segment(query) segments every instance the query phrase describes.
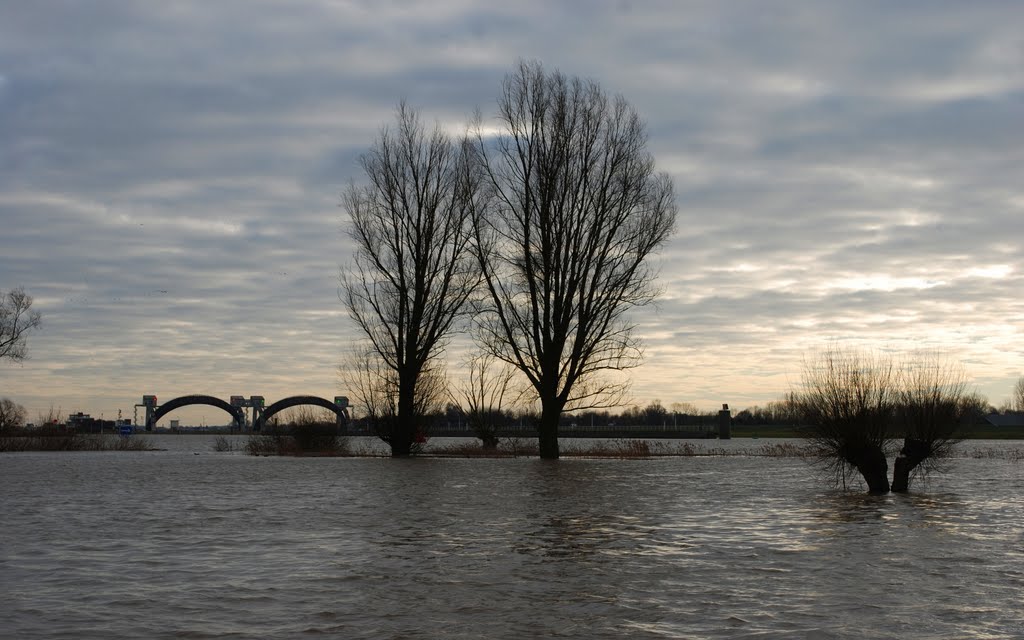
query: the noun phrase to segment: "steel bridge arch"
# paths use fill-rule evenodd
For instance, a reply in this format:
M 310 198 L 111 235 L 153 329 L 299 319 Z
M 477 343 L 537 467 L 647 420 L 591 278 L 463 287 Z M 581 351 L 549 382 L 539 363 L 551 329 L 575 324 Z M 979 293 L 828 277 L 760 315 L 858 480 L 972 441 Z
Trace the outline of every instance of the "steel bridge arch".
M 330 410 L 336 414 L 339 426 L 344 426 L 348 420 L 348 415 L 346 409 L 326 399 L 316 396 L 292 396 L 277 401 L 266 407 L 254 424 L 254 431 L 259 431 L 271 417 L 284 410 L 295 406 L 306 405 L 315 405 Z
M 235 426 L 240 427 L 244 425 L 245 421 L 244 409 L 240 407 L 234 407 L 223 400 L 210 395 L 186 395 L 171 400 L 161 405 L 154 410 L 151 416 L 147 419 L 146 430 L 149 431 L 153 429 L 161 418 L 173 411 L 184 406 L 199 404 L 209 405 L 222 409 L 231 415 Z

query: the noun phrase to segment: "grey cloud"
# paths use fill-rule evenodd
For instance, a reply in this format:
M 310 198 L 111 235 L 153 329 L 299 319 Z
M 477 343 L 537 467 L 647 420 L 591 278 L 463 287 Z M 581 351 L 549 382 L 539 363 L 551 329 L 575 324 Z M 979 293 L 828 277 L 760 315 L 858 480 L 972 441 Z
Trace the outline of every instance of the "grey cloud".
M 759 4 L 602 2 L 580 7 L 531 1 L 500 9 L 469 1 L 414 6 L 401 3 L 251 2 L 143 4 L 112 1 L 77 3 L 46 0 L 0 7 L 0 289 L 22 285 L 36 297 L 47 326 L 31 343 L 33 359 L 18 369 L 0 368 L 5 393 L 28 405 L 110 413 L 144 393 L 334 393 L 337 363 L 356 335 L 337 298 L 338 268 L 350 258 L 338 194 L 359 173 L 358 158 L 403 98 L 446 127 L 461 126 L 478 107 L 490 121 L 501 79 L 519 57 L 594 79 L 630 100 L 648 122 L 651 151 L 676 181 L 680 231 L 660 259 L 664 297 L 658 308 L 636 312 L 649 364 L 630 373 L 638 401 L 763 402 L 783 393 L 804 352 L 830 338 L 902 349 L 927 343 L 946 348 L 966 361 L 993 401 L 1000 401 L 1024 366 L 1022 305 L 1024 198 L 1018 175 L 1024 156 L 1021 6 L 1015 2 L 803 3 Z M 450 352 L 453 374 L 466 343 L 457 339 Z

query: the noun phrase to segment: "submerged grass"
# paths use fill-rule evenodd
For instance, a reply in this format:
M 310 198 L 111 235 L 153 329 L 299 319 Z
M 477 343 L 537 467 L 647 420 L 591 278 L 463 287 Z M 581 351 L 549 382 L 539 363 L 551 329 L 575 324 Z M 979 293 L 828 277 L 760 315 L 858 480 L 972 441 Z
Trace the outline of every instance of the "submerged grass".
M 660 457 L 737 456 L 749 456 L 799 458 L 814 457 L 814 452 L 809 445 L 794 443 L 765 443 L 749 448 L 724 448 L 689 442 L 671 442 L 636 439 L 611 439 L 601 441 L 580 443 L 572 442 L 564 445 L 560 453 L 562 457 L 582 458 L 646 459 Z M 485 448 L 479 443 L 454 443 L 428 446 L 423 455 L 435 457 L 487 457 L 492 458 L 515 457 L 537 457 L 539 453 L 536 438 L 509 438 L 501 440 L 497 448 Z
M 80 434 L 73 432 L 24 430 L 16 433 L 7 433 L 0 437 L 0 452 L 61 451 L 144 451 L 155 450 L 150 441 L 135 436 L 123 437 L 118 435 Z
M 275 435 L 251 435 L 245 446 L 245 452 L 250 455 L 259 456 L 286 456 L 325 457 L 341 457 L 354 455 L 349 446 L 347 438 L 341 437 L 322 438 L 312 442 L 305 441 L 301 438 L 285 435 L 273 434 Z

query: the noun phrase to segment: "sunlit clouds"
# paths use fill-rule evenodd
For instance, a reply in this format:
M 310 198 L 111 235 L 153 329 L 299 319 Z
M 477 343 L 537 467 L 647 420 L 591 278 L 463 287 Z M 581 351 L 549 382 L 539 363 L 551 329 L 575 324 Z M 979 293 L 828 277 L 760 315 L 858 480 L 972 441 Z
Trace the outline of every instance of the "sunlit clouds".
M 338 298 L 338 270 L 351 259 L 339 194 L 350 182 L 363 180 L 358 160 L 403 99 L 452 136 L 462 135 L 478 110 L 484 134 L 496 131 L 495 106 L 502 79 L 520 57 L 594 80 L 630 101 L 647 123 L 650 151 L 675 182 L 679 213 L 676 236 L 658 257 L 660 302 L 633 314 L 645 343 L 645 364 L 632 372 L 634 402 L 690 402 L 705 408 L 765 403 L 788 391 L 805 355 L 832 342 L 899 350 L 937 349 L 963 362 L 983 393 L 998 406 L 1024 371 L 1024 75 L 1024 5 L 1002 2 L 940 3 L 838 2 L 755 4 L 696 2 L 557 4 L 525 1 L 505 8 L 468 0 L 434 3 L 296 1 L 285 3 L 216 2 L 135 3 L 116 0 L 84 4 L 43 1 L 5 3 L 0 19 L 0 290 L 23 285 L 43 315 L 43 329 L 31 337 L 25 364 L 0 364 L 0 394 L 27 406 L 31 417 L 51 406 L 111 417 L 148 394 L 264 395 L 270 401 L 292 394 L 339 394 L 337 366 L 357 335 Z M 470 342 L 459 337 L 448 348 L 450 375 L 457 376 Z

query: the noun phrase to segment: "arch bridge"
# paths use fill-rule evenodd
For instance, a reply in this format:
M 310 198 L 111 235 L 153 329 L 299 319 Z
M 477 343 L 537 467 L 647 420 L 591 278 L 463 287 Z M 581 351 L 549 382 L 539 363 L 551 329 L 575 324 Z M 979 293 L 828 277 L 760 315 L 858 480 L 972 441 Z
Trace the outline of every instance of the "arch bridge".
M 321 397 L 309 395 L 290 396 L 266 406 L 264 396 L 230 396 L 230 401 L 225 401 L 214 396 L 198 394 L 179 396 L 161 405 L 156 395 L 143 395 L 142 403 L 134 406 L 145 408 L 145 431 L 152 431 L 160 419 L 175 410 L 185 406 L 196 405 L 207 405 L 222 409 L 230 415 L 232 428 L 242 430 L 247 426 L 246 409 L 252 409 L 252 429 L 256 432 L 260 431 L 270 418 L 282 411 L 297 406 L 317 406 L 330 410 L 335 414 L 339 430 L 344 428 L 349 420 L 348 409 L 349 405 L 348 398 L 344 396 L 335 396 L 333 402 Z

